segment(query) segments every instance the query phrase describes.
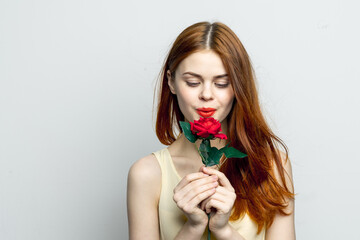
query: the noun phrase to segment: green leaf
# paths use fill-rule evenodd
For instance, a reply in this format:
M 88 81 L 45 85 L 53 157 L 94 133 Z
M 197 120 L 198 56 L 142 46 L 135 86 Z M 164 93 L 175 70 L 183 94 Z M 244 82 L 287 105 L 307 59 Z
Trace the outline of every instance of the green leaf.
M 211 149 L 210 142 L 208 139 L 203 139 L 199 147 L 199 150 L 202 151 L 210 152 Z
M 224 153 L 227 158 L 243 158 L 247 156 L 247 154 L 243 153 L 236 149 L 232 147 L 225 147 L 219 150 Z
M 185 136 L 190 142 L 195 143 L 196 139 L 197 141 L 197 136 L 195 135 L 191 132 L 191 128 L 190 123 L 181 121 L 179 121 L 181 127 L 183 132 L 185 135 Z
M 202 161 L 206 166 L 208 161 L 209 155 L 209 153 L 211 149 L 210 145 L 210 141 L 206 139 L 203 139 L 199 147 L 199 151 L 200 155 L 202 157 Z
M 208 152 L 202 151 L 199 150 L 199 153 L 202 159 L 202 163 L 206 166 L 208 161 L 209 155 L 209 153 Z
M 211 147 L 211 149 L 209 153 L 209 157 L 207 163 L 206 167 L 207 166 L 211 166 L 219 164 L 220 158 L 222 157 L 223 153 L 222 151 L 221 151 L 215 147 Z

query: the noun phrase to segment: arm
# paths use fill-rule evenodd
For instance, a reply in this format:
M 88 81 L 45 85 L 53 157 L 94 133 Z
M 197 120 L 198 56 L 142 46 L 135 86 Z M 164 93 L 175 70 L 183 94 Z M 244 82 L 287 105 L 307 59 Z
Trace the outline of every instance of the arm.
M 143 239 L 156 240 L 160 239 L 157 207 L 161 189 L 161 169 L 154 155 L 150 155 L 139 160 L 133 164 L 128 173 L 127 198 L 128 224 L 129 226 L 129 239 L 134 240 Z
M 285 210 L 286 213 L 290 213 L 288 216 L 277 214 L 274 219 L 273 224 L 266 231 L 266 240 L 295 240 L 294 212 L 294 200 L 290 199 L 287 199 L 288 206 Z M 291 164 L 289 158 L 285 161 L 283 157 L 283 165 L 286 172 L 285 173 L 286 185 L 290 191 L 294 192 L 293 185 Z M 276 178 L 281 182 L 278 170 L 276 167 L 274 170 Z
M 207 225 L 206 224 L 202 226 L 201 225 L 196 227 L 192 226 L 188 220 L 181 229 L 176 236 L 174 240 L 199 240 L 203 234 L 204 230 L 205 229 Z

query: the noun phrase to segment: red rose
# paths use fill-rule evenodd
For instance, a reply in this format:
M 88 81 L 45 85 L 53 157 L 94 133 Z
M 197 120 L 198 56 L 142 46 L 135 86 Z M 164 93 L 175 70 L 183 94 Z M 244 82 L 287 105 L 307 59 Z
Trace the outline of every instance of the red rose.
M 194 119 L 194 123 L 190 121 L 191 129 L 192 133 L 202 138 L 207 138 L 211 134 L 216 138 L 224 139 L 228 139 L 227 138 L 226 134 L 218 133 L 222 131 L 221 127 L 221 123 L 213 118 L 200 118 L 198 121 Z

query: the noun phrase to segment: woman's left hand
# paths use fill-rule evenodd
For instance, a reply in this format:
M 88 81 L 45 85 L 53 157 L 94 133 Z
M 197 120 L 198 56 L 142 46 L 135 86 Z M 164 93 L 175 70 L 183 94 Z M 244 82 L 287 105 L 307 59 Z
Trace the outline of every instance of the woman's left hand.
M 201 203 L 201 209 L 205 210 L 207 214 L 210 213 L 210 218 L 209 227 L 212 232 L 220 231 L 227 226 L 236 197 L 235 191 L 230 182 L 225 175 L 221 172 L 210 167 L 202 167 L 200 170 L 204 173 L 210 175 L 217 175 L 219 180 L 219 185 L 216 189 L 216 191 L 213 195 L 206 199 Z M 212 208 L 217 210 L 215 211 L 211 211 Z

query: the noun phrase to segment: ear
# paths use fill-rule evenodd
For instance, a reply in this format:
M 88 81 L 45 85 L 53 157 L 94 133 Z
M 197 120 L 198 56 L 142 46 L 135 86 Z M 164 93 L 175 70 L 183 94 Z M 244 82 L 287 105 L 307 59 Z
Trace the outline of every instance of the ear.
M 171 74 L 170 70 L 167 70 L 167 74 L 168 84 L 171 92 L 176 95 L 176 93 L 174 83 L 174 79 L 171 78 Z

